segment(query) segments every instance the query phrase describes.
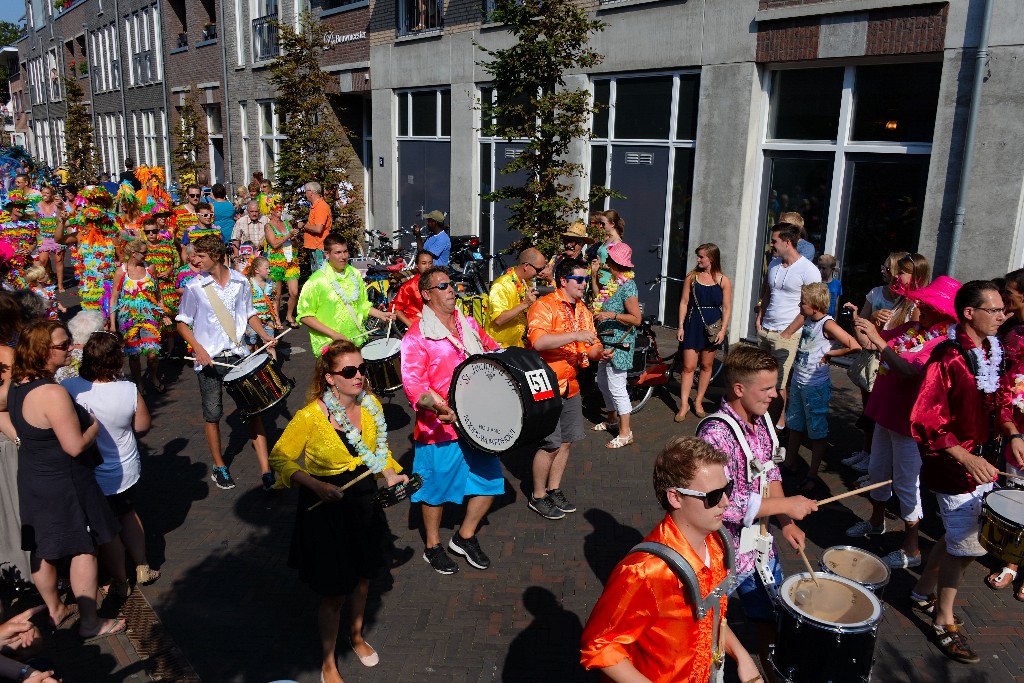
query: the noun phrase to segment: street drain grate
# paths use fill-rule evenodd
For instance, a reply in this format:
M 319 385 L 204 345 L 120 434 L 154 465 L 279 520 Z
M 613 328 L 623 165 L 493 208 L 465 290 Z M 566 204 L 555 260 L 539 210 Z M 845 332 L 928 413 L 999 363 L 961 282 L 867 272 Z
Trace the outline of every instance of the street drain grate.
M 200 679 L 164 627 L 148 602 L 139 590 L 134 590 L 120 610 L 120 616 L 125 619 L 128 627 L 127 636 L 140 659 L 145 662 L 146 669 L 151 678 L 156 681 L 173 681 L 177 683 L 202 683 Z

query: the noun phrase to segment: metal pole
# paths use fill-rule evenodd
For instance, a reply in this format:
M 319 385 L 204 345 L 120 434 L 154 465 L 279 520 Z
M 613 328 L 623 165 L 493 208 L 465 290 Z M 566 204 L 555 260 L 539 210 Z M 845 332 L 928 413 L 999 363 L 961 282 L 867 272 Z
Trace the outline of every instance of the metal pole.
M 956 277 L 957 263 L 962 233 L 965 222 L 967 196 L 974 153 L 974 146 L 978 114 L 984 81 L 984 72 L 989 56 L 989 37 L 993 4 L 995 0 L 982 0 L 985 4 L 975 62 L 975 71 L 961 166 L 957 202 L 950 243 L 949 257 L 946 270 L 949 276 Z

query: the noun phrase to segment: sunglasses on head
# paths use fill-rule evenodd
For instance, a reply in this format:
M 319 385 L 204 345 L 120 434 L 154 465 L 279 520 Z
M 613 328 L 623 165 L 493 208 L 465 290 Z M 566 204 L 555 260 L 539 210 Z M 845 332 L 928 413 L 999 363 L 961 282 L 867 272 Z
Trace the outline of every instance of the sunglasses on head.
M 368 369 L 365 362 L 357 366 L 347 366 L 337 371 L 334 371 L 327 373 L 333 375 L 339 375 L 345 379 L 351 379 L 355 377 L 357 373 L 365 377 Z
M 680 487 L 672 487 L 668 490 L 673 490 L 679 494 L 685 496 L 703 499 L 705 509 L 709 509 L 718 506 L 721 502 L 723 496 L 727 497 L 731 495 L 734 487 L 734 481 L 730 479 L 724 487 L 707 492 L 702 492 Z
M 443 291 L 447 289 L 451 286 L 453 286 L 450 281 L 446 281 L 432 287 L 427 288 L 428 291 L 434 289 L 438 290 Z

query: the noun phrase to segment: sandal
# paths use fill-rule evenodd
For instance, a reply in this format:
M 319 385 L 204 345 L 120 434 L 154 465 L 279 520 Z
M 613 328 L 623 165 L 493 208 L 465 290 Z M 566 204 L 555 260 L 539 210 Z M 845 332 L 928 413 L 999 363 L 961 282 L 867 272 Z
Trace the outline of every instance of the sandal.
M 1024 602 L 1024 583 L 1020 588 L 1014 592 L 1014 599 L 1020 602 Z
M 125 632 L 127 628 L 125 620 L 121 619 L 113 619 L 99 632 L 91 636 L 86 636 L 79 631 L 79 635 L 88 643 L 119 634 Z
M 80 617 L 78 605 L 76 604 L 67 604 L 65 607 L 65 614 L 59 623 L 54 623 L 52 619 L 50 620 L 53 630 L 55 631 L 74 624 Z
M 609 431 L 609 430 L 617 427 L 617 425 L 610 424 L 604 421 L 600 421 L 602 422 L 597 423 L 592 426 L 592 430 L 598 432 Z
M 1011 585 L 1017 577 L 1016 571 L 1004 566 L 998 573 L 994 572 L 985 578 L 985 582 L 992 590 L 1001 590 Z
M 608 442 L 605 446 L 606 448 L 617 449 L 634 443 L 633 435 L 631 434 L 617 436 Z
M 159 579 L 161 574 L 159 571 L 151 569 L 148 565 L 139 565 L 136 567 L 137 581 L 137 585 L 148 585 L 153 583 Z

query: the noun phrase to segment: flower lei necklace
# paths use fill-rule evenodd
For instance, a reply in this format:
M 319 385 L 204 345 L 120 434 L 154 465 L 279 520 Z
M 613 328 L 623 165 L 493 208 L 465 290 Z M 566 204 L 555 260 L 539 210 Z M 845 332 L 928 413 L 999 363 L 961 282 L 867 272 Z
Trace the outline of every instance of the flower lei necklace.
M 990 350 L 987 358 L 981 345 L 970 350 L 977 362 L 978 368 L 976 378 L 977 388 L 987 394 L 995 393 L 999 385 L 999 370 L 1002 360 L 1002 351 L 1000 343 L 996 337 L 990 336 L 986 338 L 990 345 Z
M 385 469 L 388 455 L 387 440 L 387 426 L 381 409 L 366 392 L 361 392 L 357 399 L 362 409 L 367 410 L 373 418 L 376 429 L 376 441 L 375 448 L 372 452 L 363 441 L 361 433 L 348 418 L 345 410 L 329 388 L 324 393 L 322 399 L 335 421 L 348 438 L 348 442 L 355 447 L 357 457 L 374 473 L 380 473 Z
M 948 337 L 952 334 L 951 338 L 955 338 L 956 323 L 937 325 L 928 330 L 922 331 L 917 324 L 913 325 L 901 336 L 891 341 L 890 346 L 897 355 L 916 353 L 928 342 L 939 337 Z M 879 365 L 879 374 L 884 375 L 891 369 L 886 361 L 882 360 Z
M 520 300 L 521 301 L 525 300 L 526 290 L 525 282 L 521 281 L 515 274 L 515 268 L 513 267 L 506 271 L 516 289 L 517 294 Z
M 618 290 L 624 284 L 635 277 L 634 271 L 628 271 L 611 281 L 601 289 L 593 302 L 593 308 L 595 312 L 601 311 L 604 305 Z
M 330 281 L 337 296 L 344 302 L 350 304 L 354 303 L 359 297 L 360 293 L 360 282 L 354 282 L 350 272 L 355 272 L 358 278 L 358 272 L 354 268 L 350 271 L 348 267 L 341 273 L 336 272 L 329 262 L 326 262 L 322 268 Z M 355 291 L 350 295 L 345 292 L 340 283 L 343 278 L 351 287 Z

